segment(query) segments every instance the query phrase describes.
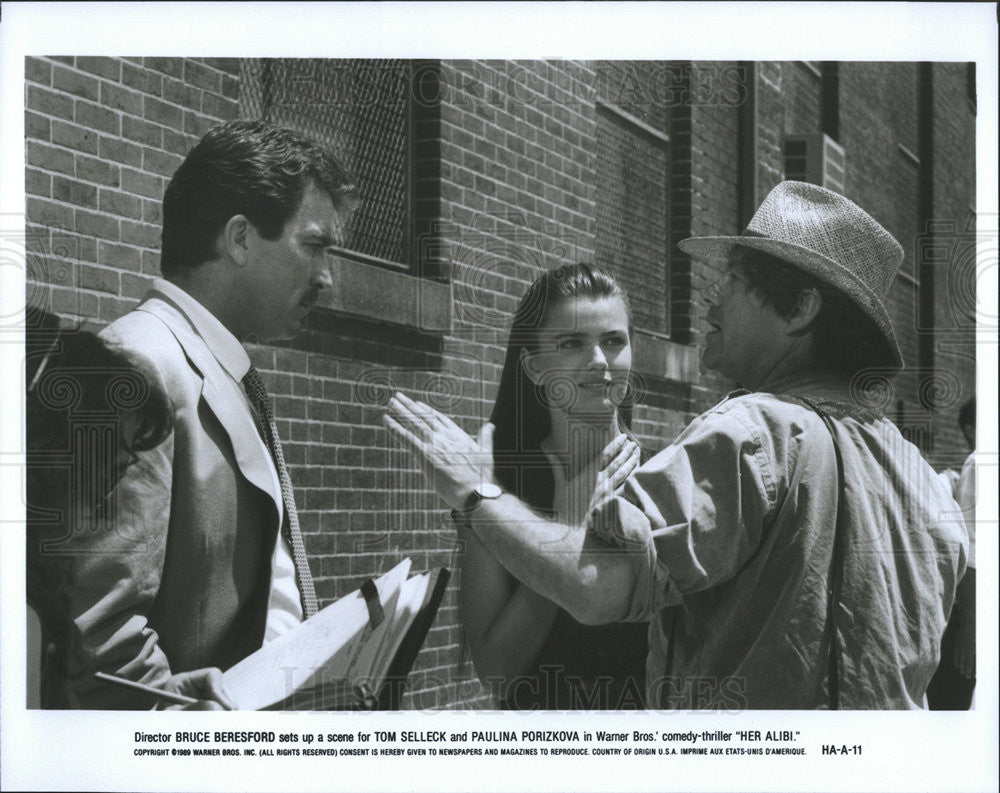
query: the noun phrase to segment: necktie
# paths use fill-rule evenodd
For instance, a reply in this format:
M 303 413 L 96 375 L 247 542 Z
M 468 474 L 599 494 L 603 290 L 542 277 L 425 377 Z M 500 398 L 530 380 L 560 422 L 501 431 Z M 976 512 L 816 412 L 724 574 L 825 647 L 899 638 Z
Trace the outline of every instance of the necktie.
M 257 412 L 259 428 L 273 459 L 278 475 L 284 506 L 284 518 L 281 531 L 291 547 L 295 568 L 297 584 L 305 617 L 309 617 L 316 613 L 318 606 L 299 525 L 292 487 L 285 463 L 270 403 L 270 398 L 259 372 L 252 365 L 243 379 L 244 388 Z

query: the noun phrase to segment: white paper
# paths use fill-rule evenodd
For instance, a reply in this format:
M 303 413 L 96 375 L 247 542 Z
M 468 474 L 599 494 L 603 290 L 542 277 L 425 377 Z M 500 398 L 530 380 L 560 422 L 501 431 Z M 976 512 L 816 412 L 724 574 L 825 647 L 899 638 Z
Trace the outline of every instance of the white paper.
M 371 629 L 367 604 L 360 592 L 356 591 L 325 608 L 289 632 L 275 639 L 225 672 L 223 676 L 224 685 L 240 709 L 259 710 L 283 701 L 298 690 L 313 685 L 343 680 L 350 684 L 360 680 L 361 671 L 370 668 L 389 623 L 387 618 L 375 630 Z M 394 614 L 396 599 L 410 569 L 410 560 L 406 559 L 375 581 L 385 614 Z M 331 654 L 332 647 L 340 648 Z

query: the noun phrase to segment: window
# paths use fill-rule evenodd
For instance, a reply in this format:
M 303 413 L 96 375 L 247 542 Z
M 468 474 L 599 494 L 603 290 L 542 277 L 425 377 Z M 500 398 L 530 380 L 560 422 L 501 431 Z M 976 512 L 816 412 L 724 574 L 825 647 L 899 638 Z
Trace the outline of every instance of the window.
M 613 273 L 630 296 L 635 326 L 651 333 L 667 335 L 670 329 L 670 297 L 669 248 L 667 103 L 654 90 L 654 80 L 663 78 L 664 62 L 600 62 L 599 67 L 599 92 L 596 119 L 597 165 L 595 263 Z
M 788 135 L 783 139 L 784 175 L 786 179 L 809 182 L 843 194 L 845 189 L 846 157 L 843 147 L 825 133 L 813 133 L 805 135 Z

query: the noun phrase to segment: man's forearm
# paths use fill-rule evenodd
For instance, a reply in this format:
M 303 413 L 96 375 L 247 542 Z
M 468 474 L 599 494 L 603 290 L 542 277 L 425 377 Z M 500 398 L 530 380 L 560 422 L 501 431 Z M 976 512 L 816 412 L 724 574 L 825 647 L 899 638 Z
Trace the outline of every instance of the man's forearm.
M 471 516 L 470 523 L 477 536 L 504 567 L 514 576 L 535 591 L 558 604 L 580 622 L 587 624 L 602 624 L 622 619 L 627 613 L 635 580 L 634 571 L 625 553 L 602 542 L 581 527 L 572 527 L 542 518 L 513 496 L 506 494 L 497 499 L 482 501 Z

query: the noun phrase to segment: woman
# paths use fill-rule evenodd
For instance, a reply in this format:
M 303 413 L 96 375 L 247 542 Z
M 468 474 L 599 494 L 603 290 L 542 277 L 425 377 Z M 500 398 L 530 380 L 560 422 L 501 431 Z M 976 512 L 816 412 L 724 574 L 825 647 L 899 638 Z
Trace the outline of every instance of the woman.
M 638 462 L 638 445 L 630 439 L 621 455 L 611 459 L 616 437 L 630 429 L 631 409 L 629 378 L 631 363 L 630 314 L 626 294 L 607 273 L 584 264 L 563 266 L 541 276 L 528 288 L 515 313 L 498 394 L 491 418 L 496 481 L 541 513 L 582 528 L 592 507 L 607 491 L 609 482 L 622 481 Z M 646 625 L 583 626 L 562 609 L 511 577 L 467 526 L 459 524 L 463 548 L 460 601 L 463 622 L 476 670 L 504 706 L 519 709 L 641 708 L 646 647 Z
M 28 707 L 63 709 L 77 706 L 69 683 L 93 671 L 70 610 L 67 592 L 73 570 L 68 558 L 58 551 L 70 532 L 91 530 L 105 519 L 115 484 L 137 453 L 156 447 L 170 435 L 171 425 L 167 404 L 148 389 L 141 375 L 91 333 L 60 331 L 56 316 L 29 310 L 26 343 L 27 528 L 28 674 Z M 202 700 L 189 709 L 231 708 L 218 669 L 202 669 L 174 675 L 160 687 Z

